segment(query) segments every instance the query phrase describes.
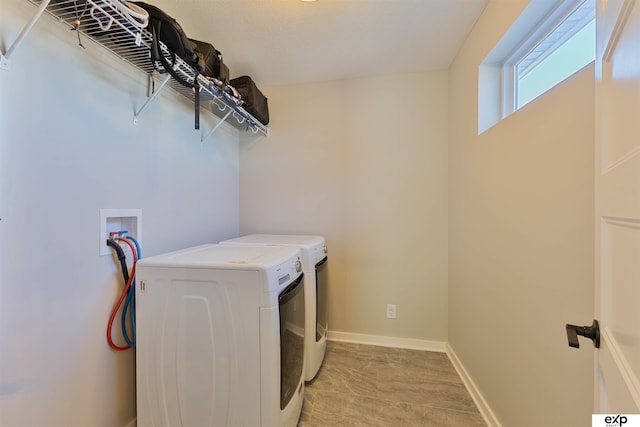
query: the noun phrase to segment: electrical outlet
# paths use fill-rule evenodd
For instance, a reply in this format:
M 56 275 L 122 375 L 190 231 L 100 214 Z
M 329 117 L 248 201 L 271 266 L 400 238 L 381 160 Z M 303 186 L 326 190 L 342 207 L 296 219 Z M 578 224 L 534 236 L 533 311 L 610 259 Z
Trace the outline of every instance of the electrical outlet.
M 391 319 L 395 319 L 396 317 L 396 305 L 394 304 L 387 304 L 386 310 L 386 314 L 387 318 Z

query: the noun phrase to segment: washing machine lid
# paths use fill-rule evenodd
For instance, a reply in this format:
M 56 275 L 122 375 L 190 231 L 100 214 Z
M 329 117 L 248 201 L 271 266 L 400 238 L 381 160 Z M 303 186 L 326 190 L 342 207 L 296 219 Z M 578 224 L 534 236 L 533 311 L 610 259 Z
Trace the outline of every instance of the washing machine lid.
M 325 240 L 323 236 L 309 235 L 286 235 L 264 234 L 251 234 L 236 238 L 224 241 L 224 243 L 240 243 L 263 244 L 286 245 L 291 245 L 305 247 L 309 247 L 324 244 Z
M 300 249 L 292 246 L 242 246 L 211 244 L 203 245 L 141 259 L 137 266 L 156 266 L 174 268 L 216 268 L 250 270 L 267 270 L 284 263 L 300 258 Z
M 299 247 L 301 250 L 303 264 L 303 268 L 307 274 L 311 273 L 315 271 L 315 265 L 327 256 L 327 249 L 324 237 L 313 235 L 283 235 L 261 234 L 251 234 L 240 237 L 220 242 L 220 244 L 227 245 L 274 245 Z

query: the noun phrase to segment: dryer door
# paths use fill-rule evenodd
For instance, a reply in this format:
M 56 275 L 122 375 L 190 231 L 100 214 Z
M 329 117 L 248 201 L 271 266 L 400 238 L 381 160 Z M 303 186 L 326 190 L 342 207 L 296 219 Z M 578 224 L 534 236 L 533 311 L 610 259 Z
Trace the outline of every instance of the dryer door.
M 316 330 L 315 339 L 318 343 L 327 333 L 328 326 L 327 311 L 327 257 L 324 257 L 321 261 L 317 263 L 315 267 L 316 275 Z
M 304 360 L 305 303 L 304 296 L 304 276 L 302 274 L 282 292 L 279 297 L 280 331 L 281 379 L 280 408 L 284 409 L 290 401 L 302 379 Z

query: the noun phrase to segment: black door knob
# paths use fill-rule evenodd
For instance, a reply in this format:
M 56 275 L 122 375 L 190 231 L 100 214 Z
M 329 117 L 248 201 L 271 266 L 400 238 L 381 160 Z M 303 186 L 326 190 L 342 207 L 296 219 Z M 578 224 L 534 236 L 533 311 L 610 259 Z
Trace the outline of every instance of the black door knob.
M 566 324 L 566 328 L 568 340 L 568 344 L 570 347 L 579 348 L 578 335 L 586 337 L 591 339 L 593 343 L 595 348 L 600 348 L 600 332 L 598 320 L 594 320 L 591 326 L 582 326 L 582 327 L 574 325 Z

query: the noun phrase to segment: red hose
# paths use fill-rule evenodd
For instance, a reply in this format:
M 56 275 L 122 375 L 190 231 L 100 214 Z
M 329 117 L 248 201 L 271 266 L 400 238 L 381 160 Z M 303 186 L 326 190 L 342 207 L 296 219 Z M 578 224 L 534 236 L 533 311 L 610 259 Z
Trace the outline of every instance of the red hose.
M 129 279 L 125 286 L 117 303 L 112 310 L 109 320 L 106 335 L 109 346 L 116 351 L 123 351 L 132 347 L 128 345 L 124 346 L 120 346 L 114 343 L 111 334 L 113 323 L 119 309 L 127 295 L 133 282 L 135 275 L 135 271 L 137 260 L 137 252 L 135 247 L 129 240 L 118 237 L 117 240 L 126 243 L 131 248 L 133 255 L 133 265 L 129 277 Z
M 118 241 L 126 243 L 130 248 L 132 250 L 134 266 L 135 267 L 136 262 L 137 264 L 138 257 L 135 245 L 129 240 L 127 239 L 118 237 L 117 239 Z

